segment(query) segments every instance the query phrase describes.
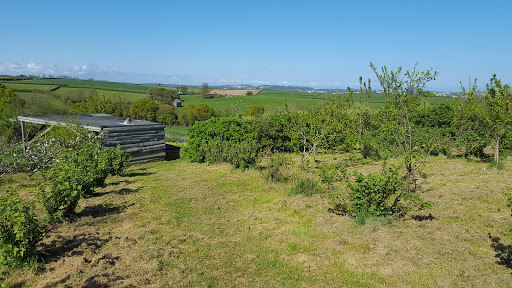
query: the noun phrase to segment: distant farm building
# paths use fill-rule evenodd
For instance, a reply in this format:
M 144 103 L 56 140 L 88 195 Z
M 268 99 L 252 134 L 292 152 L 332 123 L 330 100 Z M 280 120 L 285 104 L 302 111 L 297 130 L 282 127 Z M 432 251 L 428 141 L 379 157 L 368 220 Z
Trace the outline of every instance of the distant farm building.
M 103 147 L 115 147 L 119 144 L 131 157 L 130 163 L 132 164 L 165 159 L 165 125 L 149 121 L 137 120 L 125 121 L 125 118 L 106 114 L 77 114 L 73 115 L 22 115 L 17 117 L 21 121 L 23 142 L 25 141 L 26 135 L 24 126 L 26 122 L 53 126 L 66 126 L 70 123 L 75 123 L 88 130 L 96 132 L 105 132 L 105 137 L 103 143 Z
M 182 101 L 179 99 L 175 99 L 173 100 L 173 104 L 176 108 L 178 107 L 182 107 Z

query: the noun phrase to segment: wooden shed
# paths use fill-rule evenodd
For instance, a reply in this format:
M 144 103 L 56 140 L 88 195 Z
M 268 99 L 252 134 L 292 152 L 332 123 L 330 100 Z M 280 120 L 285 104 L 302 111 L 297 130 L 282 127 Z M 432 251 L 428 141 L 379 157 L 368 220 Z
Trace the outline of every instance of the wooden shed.
M 139 120 L 132 120 L 126 123 L 125 118 L 106 114 L 76 114 L 74 115 L 22 115 L 18 117 L 22 127 L 22 136 L 24 142 L 26 137 L 25 130 L 25 122 L 54 126 L 56 125 L 65 126 L 69 123 L 76 123 L 88 130 L 98 132 L 105 132 L 104 147 L 115 147 L 119 144 L 122 148 L 126 150 L 131 157 L 131 164 L 157 160 L 164 160 L 166 155 L 165 148 L 165 125 L 149 121 Z

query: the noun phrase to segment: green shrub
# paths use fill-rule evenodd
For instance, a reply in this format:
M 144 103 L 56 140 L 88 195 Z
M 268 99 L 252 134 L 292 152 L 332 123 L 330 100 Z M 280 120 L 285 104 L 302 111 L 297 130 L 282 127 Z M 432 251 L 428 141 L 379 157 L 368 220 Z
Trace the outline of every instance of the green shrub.
M 323 191 L 322 187 L 316 183 L 313 179 L 307 178 L 301 178 L 296 181 L 295 186 L 294 186 L 290 189 L 288 194 L 291 195 L 298 195 L 313 196 L 311 195 L 322 193 Z
M 400 193 L 404 187 L 403 182 L 400 177 L 398 167 L 386 169 L 380 174 L 372 174 L 364 175 L 358 172 L 355 173 L 355 179 L 346 183 L 350 190 L 346 198 L 342 198 L 341 202 L 336 205 L 335 209 L 344 214 L 348 214 L 354 216 L 363 211 L 365 211 L 374 216 L 390 215 L 402 210 L 403 206 L 400 201 L 401 194 Z
M 98 167 L 101 172 L 102 177 L 106 177 L 110 175 L 112 176 L 117 175 L 121 175 L 128 166 L 130 158 L 129 154 L 124 151 L 118 144 L 117 148 L 105 148 L 99 151 Z
M 173 125 L 177 122 L 178 118 L 177 114 L 176 113 L 176 107 L 173 107 L 175 106 L 169 104 L 161 103 L 162 104 L 158 104 L 158 109 L 156 113 L 156 118 L 157 122 L 162 123 L 168 125 Z
M 203 103 L 202 104 L 196 105 L 191 104 L 186 106 L 179 115 L 179 123 L 186 125 L 192 125 L 199 121 L 205 121 L 215 116 L 215 112 L 213 108 Z
M 51 219 L 58 221 L 59 219 L 71 216 L 74 212 L 80 198 L 92 195 L 95 187 L 104 186 L 106 178 L 110 175 L 116 175 L 122 173 L 128 164 L 128 156 L 120 147 L 114 148 L 107 148 L 103 150 L 99 150 L 97 143 L 89 142 L 76 147 L 69 148 L 62 153 L 45 175 L 49 185 L 44 184 L 40 186 L 40 196 L 44 209 Z
M 260 105 L 250 105 L 248 109 L 245 114 L 247 116 L 253 116 L 251 117 L 262 116 L 264 113 L 264 106 Z M 248 92 L 250 92 L 249 90 Z
M 130 107 L 129 112 L 130 116 L 135 119 L 151 121 L 156 121 L 156 114 L 158 109 L 158 105 L 152 100 L 148 98 L 143 98 L 145 99 L 140 99 L 132 103 Z
M 274 154 L 269 157 L 269 161 L 265 171 L 263 174 L 263 178 L 267 181 L 272 182 L 284 182 L 288 180 L 288 178 L 283 170 L 285 169 L 289 161 L 283 154 Z
M 99 96 L 94 94 L 87 97 L 85 101 L 79 102 L 72 104 L 68 112 L 70 114 L 79 114 L 102 113 L 109 114 L 124 117 L 128 116 L 130 108 L 130 102 L 123 96 L 119 94 L 115 94 L 109 97 L 103 96 Z M 133 115 L 132 113 L 132 117 L 137 118 Z
M 44 226 L 40 224 L 34 213 L 32 206 L 22 202 L 17 194 L 9 193 L 8 195 L 0 197 L 0 266 L 6 266 L 11 267 L 18 266 L 29 261 L 36 256 L 36 244 L 41 240 L 44 230 Z

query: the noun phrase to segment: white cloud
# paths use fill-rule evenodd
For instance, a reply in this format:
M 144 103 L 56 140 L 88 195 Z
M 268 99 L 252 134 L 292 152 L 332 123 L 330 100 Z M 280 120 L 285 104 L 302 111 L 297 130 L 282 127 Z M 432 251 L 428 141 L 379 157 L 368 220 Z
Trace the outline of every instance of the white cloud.
M 51 64 L 47 65 L 37 64 L 33 62 L 28 63 L 10 62 L 2 62 L 0 65 L 0 74 L 19 75 L 23 74 L 27 75 L 56 74 L 56 67 Z

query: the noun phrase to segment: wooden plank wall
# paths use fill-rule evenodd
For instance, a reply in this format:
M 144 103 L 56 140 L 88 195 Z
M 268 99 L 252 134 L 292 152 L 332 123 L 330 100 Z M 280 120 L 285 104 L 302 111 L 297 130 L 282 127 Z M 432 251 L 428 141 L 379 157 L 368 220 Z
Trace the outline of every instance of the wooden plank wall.
M 104 147 L 115 147 L 119 144 L 122 148 L 126 150 L 131 157 L 130 163 L 133 164 L 158 160 L 165 160 L 165 138 L 164 125 L 138 126 L 131 126 L 127 125 L 122 127 L 112 127 L 102 129 L 106 132 L 104 143 Z

